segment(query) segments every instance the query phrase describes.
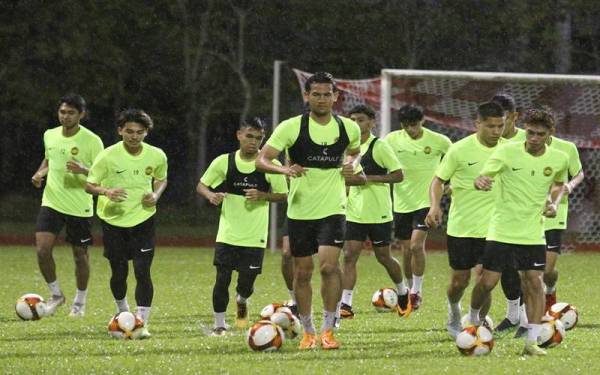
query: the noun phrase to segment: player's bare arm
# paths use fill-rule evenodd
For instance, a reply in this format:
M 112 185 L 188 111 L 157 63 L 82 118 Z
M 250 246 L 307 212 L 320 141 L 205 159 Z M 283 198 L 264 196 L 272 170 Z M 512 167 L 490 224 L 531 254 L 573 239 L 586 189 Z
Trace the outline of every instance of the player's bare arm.
M 493 183 L 494 182 L 492 178 L 488 176 L 482 176 L 484 175 L 477 177 L 474 182 L 474 187 L 478 190 L 488 191 L 492 189 Z
M 583 170 L 580 170 L 569 182 L 564 185 L 564 189 L 566 194 L 571 194 L 574 189 L 584 180 L 584 174 Z
M 367 182 L 367 177 L 363 171 L 354 174 L 349 177 L 344 177 L 346 186 L 358 186 L 365 185 Z
M 306 173 L 306 169 L 298 164 L 294 164 L 287 166 L 281 166 L 272 162 L 280 155 L 280 151 L 266 144 L 261 150 L 258 155 L 255 162 L 256 169 L 261 172 L 268 173 L 283 174 L 290 177 L 298 177 L 302 176 Z
M 38 169 L 34 174 L 31 179 L 32 183 L 36 188 L 40 188 L 44 179 L 48 172 L 48 160 L 44 159 L 41 163 Z
M 109 188 L 103 187 L 97 184 L 89 183 L 89 181 L 86 185 L 85 190 L 88 193 L 94 195 L 103 195 L 107 197 L 110 201 L 115 202 L 124 202 L 127 198 L 127 193 L 125 189 L 119 188 Z
M 153 191 L 148 193 L 144 194 L 142 201 L 142 205 L 145 207 L 150 207 L 155 206 L 157 202 L 166 188 L 167 184 L 167 180 L 159 180 L 155 179 L 153 183 Z
M 284 201 L 288 198 L 286 193 L 277 193 L 265 192 L 255 189 L 244 189 L 245 194 L 245 198 L 250 201 L 260 201 L 279 202 Z
M 89 168 L 85 167 L 85 165 L 74 159 L 67 161 L 66 166 L 67 170 L 72 173 L 75 174 L 82 174 L 86 176 L 87 176 L 89 172 Z
M 359 164 L 361 159 L 360 152 L 360 148 L 355 148 L 347 151 L 346 155 L 345 160 L 342 167 L 342 174 L 345 178 L 353 176 L 355 173 L 355 171 Z
M 430 203 L 430 208 L 427 215 L 425 219 L 425 224 L 431 227 L 438 227 L 442 222 L 442 210 L 440 204 L 441 200 L 444 190 L 444 185 L 445 181 L 436 176 L 432 180 L 429 191 Z
M 399 169 L 384 175 L 366 175 L 366 177 L 368 182 L 389 183 L 398 183 L 404 180 L 403 171 Z
M 558 205 L 562 198 L 565 193 L 564 183 L 560 182 L 554 182 L 550 190 L 549 199 L 547 199 L 544 209 L 543 215 L 546 217 L 551 218 L 555 217 L 557 213 L 557 209 Z
M 216 206 L 217 206 L 221 204 L 226 194 L 222 192 L 214 192 L 210 190 L 210 188 L 201 182 L 199 182 L 196 189 L 197 193 L 204 197 L 212 204 Z

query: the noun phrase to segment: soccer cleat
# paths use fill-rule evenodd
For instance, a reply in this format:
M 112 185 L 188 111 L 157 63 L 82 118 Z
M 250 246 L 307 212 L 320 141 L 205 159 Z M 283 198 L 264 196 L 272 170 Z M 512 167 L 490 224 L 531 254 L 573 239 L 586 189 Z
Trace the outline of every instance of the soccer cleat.
M 335 317 L 334 320 L 334 324 L 333 326 L 334 330 L 338 330 L 340 328 L 341 324 L 342 317 Z
M 352 310 L 352 306 L 348 305 L 349 304 L 342 303 L 340 307 L 340 317 L 343 319 L 352 319 L 354 316 L 354 314 Z
M 217 337 L 226 335 L 227 331 L 228 330 L 224 327 L 216 327 L 212 329 L 211 336 Z
M 516 332 L 514 338 L 521 338 L 527 335 L 528 331 L 528 329 L 527 327 L 519 326 L 519 327 Z
M 301 341 L 299 345 L 299 349 L 303 350 L 316 348 L 316 338 L 315 334 L 311 334 L 305 332 Z
M 407 318 L 409 317 L 413 309 L 411 301 L 407 292 L 406 294 L 402 295 L 398 295 L 398 304 L 396 307 L 397 312 L 399 316 Z
M 339 342 L 335 339 L 333 334 L 333 330 L 329 329 L 321 333 L 320 338 L 321 347 L 325 350 L 327 350 L 338 349 L 340 346 Z
M 65 296 L 64 295 L 60 295 L 56 296 L 54 295 L 48 300 L 47 304 L 46 313 L 47 316 L 54 315 L 58 307 L 64 304 L 66 300 Z
M 419 293 L 411 293 L 409 297 L 412 308 L 412 310 L 418 310 L 422 302 L 422 298 Z
M 548 312 L 553 305 L 556 304 L 556 293 L 555 291 L 550 294 L 545 294 L 545 312 Z
M 69 315 L 69 317 L 83 317 L 85 314 L 85 305 L 83 304 L 78 303 L 74 303 L 71 308 Z
M 290 309 L 290 310 L 294 316 L 298 318 L 298 308 L 297 304 L 290 304 L 286 306 Z
M 482 320 L 480 316 L 481 327 L 482 326 L 486 328 L 491 332 L 493 332 L 493 328 L 490 325 L 487 319 L 485 319 L 485 316 Z
M 147 327 L 143 327 L 139 335 L 138 339 L 143 340 L 143 339 L 147 339 L 151 337 L 151 333 L 149 332 Z
M 235 322 L 235 327 L 239 329 L 243 329 L 247 327 L 248 325 L 248 311 L 247 304 L 245 303 L 237 303 L 237 310 Z
M 508 318 L 504 318 L 495 328 L 493 332 L 495 336 L 499 337 L 503 337 L 509 333 L 513 331 L 518 327 L 518 323 L 512 323 Z
M 447 331 L 450 337 L 455 340 L 458 335 L 463 329 L 462 325 L 461 324 L 460 318 L 451 319 L 450 316 L 446 325 Z
M 547 353 L 544 349 L 540 348 L 537 344 L 533 343 L 526 343 L 526 344 L 522 352 L 522 355 L 543 356 L 547 355 Z

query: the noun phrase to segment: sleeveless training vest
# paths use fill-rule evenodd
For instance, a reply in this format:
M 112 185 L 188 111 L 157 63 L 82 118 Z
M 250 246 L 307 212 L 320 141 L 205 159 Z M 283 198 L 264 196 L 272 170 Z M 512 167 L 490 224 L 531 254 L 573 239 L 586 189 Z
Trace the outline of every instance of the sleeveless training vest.
M 249 174 L 243 173 L 238 170 L 235 161 L 235 157 L 236 151 L 228 154 L 228 167 L 225 182 L 224 181 L 225 192 L 232 194 L 240 195 L 244 196 L 245 194 L 244 189 L 256 189 L 263 192 L 270 192 L 270 186 L 264 173 L 256 171 Z
M 387 169 L 381 166 L 374 160 L 373 153 L 374 148 L 375 144 L 380 138 L 375 137 L 370 144 L 366 152 L 362 157 L 360 162 L 363 169 L 365 175 L 387 175 Z
M 304 114 L 301 119 L 300 130 L 298 137 L 294 144 L 288 150 L 289 156 L 292 163 L 301 165 L 302 167 L 327 169 L 338 168 L 342 166 L 344 159 L 344 153 L 349 144 L 349 138 L 342 120 L 338 116 L 333 115 L 339 127 L 339 137 L 336 143 L 327 146 L 315 144 L 310 137 L 309 132 L 309 114 Z

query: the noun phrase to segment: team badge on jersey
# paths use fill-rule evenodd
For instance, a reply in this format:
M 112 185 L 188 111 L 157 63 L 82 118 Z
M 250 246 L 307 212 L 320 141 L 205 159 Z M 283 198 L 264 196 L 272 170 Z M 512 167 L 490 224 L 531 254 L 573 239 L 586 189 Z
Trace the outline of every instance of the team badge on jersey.
M 78 154 L 79 152 L 79 151 L 78 147 L 73 147 L 70 151 L 71 155 L 75 155 L 74 156 Z
M 427 146 L 423 148 L 423 150 L 425 154 L 430 154 L 432 151 L 431 147 Z
M 553 171 L 551 167 L 545 167 L 543 171 L 543 173 L 545 176 L 549 176 L 551 175 Z
M 153 171 L 153 168 L 151 166 L 147 166 L 149 167 L 146 167 L 145 172 L 146 175 L 151 175 Z

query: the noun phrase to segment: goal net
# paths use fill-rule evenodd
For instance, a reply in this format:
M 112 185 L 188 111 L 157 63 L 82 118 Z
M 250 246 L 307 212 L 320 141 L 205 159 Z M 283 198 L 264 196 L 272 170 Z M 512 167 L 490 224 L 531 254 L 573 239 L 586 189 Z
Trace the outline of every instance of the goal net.
M 502 73 L 403 70 L 383 69 L 380 77 L 356 80 L 336 80 L 341 95 L 335 110 L 344 114 L 355 104 L 367 104 L 378 110 L 379 132 L 381 136 L 399 127 L 395 112 L 405 104 L 415 104 L 423 108 L 428 128 L 446 135 L 456 141 L 475 131 L 474 121 L 477 105 L 492 98 L 495 94 L 504 93 L 513 96 L 519 109 L 529 107 L 536 103 L 550 106 L 557 116 L 557 136 L 575 143 L 578 147 L 585 175 L 584 182 L 575 189 L 569 198 L 569 217 L 567 234 L 564 239 L 563 250 L 573 250 L 600 249 L 600 193 L 600 142 L 600 76 Z M 301 86 L 311 74 L 295 69 L 295 73 Z

